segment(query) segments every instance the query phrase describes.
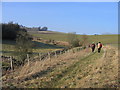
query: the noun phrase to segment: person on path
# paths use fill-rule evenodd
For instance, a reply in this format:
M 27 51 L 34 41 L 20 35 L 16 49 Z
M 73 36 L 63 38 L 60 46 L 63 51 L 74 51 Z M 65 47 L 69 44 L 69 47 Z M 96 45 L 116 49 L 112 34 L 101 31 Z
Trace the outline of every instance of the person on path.
M 95 48 L 95 43 L 93 42 L 91 46 L 92 52 L 94 52 Z
M 98 44 L 98 53 L 100 53 L 102 47 L 102 43 L 100 41 Z

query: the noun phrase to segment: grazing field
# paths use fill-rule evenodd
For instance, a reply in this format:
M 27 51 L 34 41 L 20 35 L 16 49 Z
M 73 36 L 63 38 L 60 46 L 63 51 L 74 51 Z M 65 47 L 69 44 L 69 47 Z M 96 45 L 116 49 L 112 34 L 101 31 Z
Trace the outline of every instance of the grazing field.
M 32 42 L 36 45 L 32 48 L 34 54 L 35 53 L 44 53 L 57 50 L 64 48 L 65 47 L 60 46 L 52 45 L 39 42 L 34 41 Z M 2 51 L 1 50 L 0 52 L 2 52 L 2 54 L 5 55 L 9 56 L 13 56 L 13 54 L 15 51 L 15 41 L 5 40 L 3 40 L 2 43 Z M 17 53 L 17 52 L 16 51 L 16 53 Z
M 118 44 L 118 35 L 87 35 L 88 37 L 88 42 L 90 43 L 95 42 L 96 43 L 100 41 L 101 42 L 104 44 Z M 68 41 L 68 34 L 66 33 L 67 34 L 63 33 L 55 33 L 49 34 L 45 33 L 45 34 L 40 33 L 38 34 L 32 34 L 33 36 L 38 37 L 45 39 L 50 40 L 50 39 L 58 41 Z M 81 42 L 82 40 L 82 35 L 77 35 L 77 37 L 78 37 Z
M 67 41 L 68 37 L 67 38 L 67 34 L 63 33 L 61 34 L 57 33 L 47 34 L 43 34 L 39 33 L 41 34 L 31 34 L 35 37 L 38 37 L 48 40 L 50 39 L 58 41 Z
M 96 43 L 100 41 L 101 42 L 104 44 L 109 44 L 116 47 L 120 46 L 118 44 L 118 35 L 88 35 L 88 41 L 91 45 L 92 42 L 95 42 Z M 36 33 L 32 34 L 34 37 L 38 37 L 48 40 L 52 39 L 50 40 L 62 41 L 66 41 L 67 43 L 68 39 L 68 34 L 62 33 L 47 33 L 49 34 L 45 33 L 41 33 L 37 34 Z M 62 46 L 59 46 L 47 44 L 39 42 L 34 41 L 34 43 L 37 45 L 33 47 L 33 51 L 34 53 L 38 53 L 40 52 L 45 53 L 51 51 L 57 50 L 63 48 Z M 2 51 L 0 51 L 0 52 L 4 52 L 1 54 L 6 55 L 14 55 L 12 54 L 14 51 L 15 41 L 5 40 L 3 40 L 2 43 Z M 77 36 L 80 40 L 81 42 L 82 40 L 82 35 L 77 35 Z

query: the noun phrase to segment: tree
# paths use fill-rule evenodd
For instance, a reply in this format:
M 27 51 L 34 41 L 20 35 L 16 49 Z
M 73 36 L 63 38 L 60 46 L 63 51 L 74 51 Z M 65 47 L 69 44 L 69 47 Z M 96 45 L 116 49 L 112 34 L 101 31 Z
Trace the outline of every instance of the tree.
M 17 56 L 17 60 L 22 64 L 24 64 L 24 62 L 27 57 L 26 55 L 29 54 L 33 53 L 32 52 L 33 43 L 32 42 L 32 37 L 31 39 L 30 35 L 26 34 L 28 33 L 24 31 L 26 30 L 21 30 L 23 31 L 19 31 L 16 39 L 16 49 L 15 49 L 17 53 L 16 52 Z
M 8 24 L 6 23 L 2 24 L 2 39 L 6 39 L 15 40 L 17 36 L 17 32 L 20 31 L 20 26 L 16 23 L 17 24 L 13 24 L 13 22 L 9 22 Z
M 41 31 L 47 31 L 49 29 L 47 27 L 43 27 L 42 29 L 41 27 Z
M 38 31 L 41 31 L 41 27 L 38 27 Z
M 77 36 L 75 32 L 73 33 L 68 33 L 68 41 L 70 45 L 70 46 L 74 47 L 78 47 L 79 45 L 79 38 L 78 40 Z

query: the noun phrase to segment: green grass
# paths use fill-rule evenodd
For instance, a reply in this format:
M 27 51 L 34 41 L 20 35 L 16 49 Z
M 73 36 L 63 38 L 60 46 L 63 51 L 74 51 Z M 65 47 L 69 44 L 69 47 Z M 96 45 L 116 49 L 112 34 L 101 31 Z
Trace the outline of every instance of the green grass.
M 118 44 L 118 35 L 95 35 L 97 36 L 93 35 L 90 35 L 89 37 L 91 42 L 99 42 L 99 41 L 103 43 L 104 44 Z
M 119 44 L 118 46 L 118 35 L 88 35 L 88 43 L 92 44 L 90 43 L 94 42 L 96 43 L 100 41 L 101 42 L 104 44 L 109 44 L 116 47 L 120 46 Z M 41 53 L 39 52 L 45 53 L 51 51 L 52 51 L 63 48 L 64 47 L 58 46 L 47 44 L 42 43 L 38 42 L 33 42 L 37 45 L 33 47 L 33 52 L 36 53 Z M 32 34 L 33 36 L 38 37 L 49 40 L 50 39 L 58 41 L 68 41 L 68 34 L 64 33 L 53 33 L 49 34 Z M 8 55 L 11 56 L 14 51 L 15 41 L 5 40 L 3 40 L 2 43 L 2 51 L 0 51 L 0 53 L 3 52 L 2 54 L 4 55 Z M 77 36 L 80 40 L 81 41 L 82 41 L 82 37 L 81 35 L 77 35 Z
M 65 47 L 48 44 L 46 44 L 39 42 L 34 42 L 36 41 L 33 42 L 35 45 L 32 49 L 34 53 L 44 53 L 48 52 L 53 51 L 64 48 Z M 13 54 L 15 51 L 15 43 L 16 45 L 15 41 L 7 40 L 3 40 L 2 43 L 2 51 L 0 51 L 2 54 L 2 55 L 13 56 L 15 56 Z M 17 52 L 16 51 L 16 53 L 17 53 Z
M 88 42 L 90 43 L 95 42 L 96 43 L 100 41 L 101 42 L 104 44 L 117 44 L 118 42 L 118 35 L 88 35 Z M 68 41 L 68 34 L 59 33 L 61 34 L 58 33 L 56 34 L 32 34 L 33 36 L 38 37 L 49 40 L 50 39 L 58 41 Z M 82 40 L 82 35 L 77 35 L 77 36 L 80 40 L 81 42 Z
M 52 39 L 50 40 L 63 41 L 67 41 L 67 34 L 62 34 L 64 33 L 61 34 L 58 33 L 54 34 L 32 34 L 32 36 L 38 37 L 48 40 Z

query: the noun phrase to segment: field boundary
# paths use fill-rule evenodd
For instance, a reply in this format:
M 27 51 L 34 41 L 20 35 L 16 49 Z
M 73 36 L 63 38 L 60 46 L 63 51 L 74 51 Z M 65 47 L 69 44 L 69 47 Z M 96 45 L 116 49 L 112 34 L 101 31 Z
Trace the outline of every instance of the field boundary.
M 27 57 L 25 60 L 24 64 L 28 63 L 29 66 L 30 61 L 34 61 L 32 62 L 36 61 L 40 61 L 49 59 L 50 61 L 50 59 L 55 57 L 56 58 L 60 55 L 67 53 L 72 52 L 74 53 L 84 49 L 87 47 L 77 47 L 75 48 L 65 48 L 61 50 L 54 51 L 45 53 L 38 53 L 38 56 L 32 57 L 29 56 L 29 54 L 26 55 Z M 6 71 L 9 70 L 14 70 L 15 66 L 16 66 L 15 63 L 16 59 L 12 56 L 1 56 L 2 60 L 6 59 L 7 61 L 10 65 L 7 69 L 6 67 Z M 3 67 L 2 67 L 3 69 L 5 68 Z

